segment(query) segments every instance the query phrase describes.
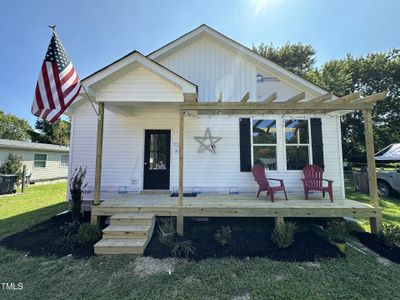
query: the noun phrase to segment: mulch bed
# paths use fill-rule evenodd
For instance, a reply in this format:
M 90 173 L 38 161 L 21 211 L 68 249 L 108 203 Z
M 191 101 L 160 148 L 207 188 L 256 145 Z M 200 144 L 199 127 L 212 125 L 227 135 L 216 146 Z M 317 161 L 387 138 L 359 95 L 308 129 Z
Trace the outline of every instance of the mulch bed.
M 388 259 L 393 262 L 398 263 L 400 263 L 400 248 L 398 247 L 391 248 L 384 244 L 384 242 L 375 235 L 369 233 L 363 232 L 354 232 L 354 236 L 355 234 L 361 243 L 376 253 L 383 257 Z
M 51 256 L 62 257 L 71 254 L 76 257 L 85 257 L 94 255 L 93 245 L 85 245 L 85 246 L 78 244 L 72 251 L 70 250 L 63 249 L 63 242 L 64 234 L 63 236 L 62 226 L 71 221 L 70 213 L 64 213 L 53 217 L 41 223 L 39 223 L 25 230 L 0 240 L 0 245 L 10 249 L 28 253 L 31 256 Z M 85 216 L 82 221 L 82 223 L 89 221 L 89 217 Z
M 192 241 L 196 251 L 195 255 L 190 259 L 199 260 L 210 258 L 233 257 L 241 258 L 254 257 L 266 257 L 273 260 L 284 261 L 296 261 L 300 262 L 307 261 L 314 261 L 320 258 L 331 258 L 342 257 L 345 255 L 337 249 L 337 247 L 328 242 L 325 238 L 311 231 L 300 232 L 295 234 L 294 243 L 289 247 L 282 249 L 277 248 L 275 244 L 271 241 L 271 226 L 262 223 L 262 219 L 257 221 L 260 226 L 256 227 L 257 220 L 250 218 L 254 222 L 249 224 L 249 219 L 231 218 L 210 218 L 210 222 L 188 222 L 184 227 L 188 229 L 185 234 L 184 238 Z M 158 235 L 156 226 L 153 236 L 146 249 L 144 255 L 156 258 L 163 258 L 171 256 L 170 252 L 164 245 L 159 242 Z M 231 241 L 228 245 L 222 246 L 216 242 L 214 237 L 215 231 L 222 225 L 230 225 L 232 230 Z

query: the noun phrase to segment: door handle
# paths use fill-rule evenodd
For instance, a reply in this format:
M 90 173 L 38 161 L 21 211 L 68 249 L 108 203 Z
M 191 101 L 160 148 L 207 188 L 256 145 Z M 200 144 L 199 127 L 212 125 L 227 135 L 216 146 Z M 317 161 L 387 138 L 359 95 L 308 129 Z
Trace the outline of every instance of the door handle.
M 147 165 L 147 162 L 144 162 L 144 165 Z

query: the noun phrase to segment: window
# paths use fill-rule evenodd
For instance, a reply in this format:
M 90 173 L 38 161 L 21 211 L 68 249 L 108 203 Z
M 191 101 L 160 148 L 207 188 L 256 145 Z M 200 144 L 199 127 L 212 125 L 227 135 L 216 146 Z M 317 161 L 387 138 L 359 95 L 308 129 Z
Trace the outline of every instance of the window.
M 301 170 L 310 163 L 310 156 L 309 151 L 310 147 L 309 130 L 309 121 L 304 119 L 293 119 L 289 120 L 285 120 L 285 132 L 286 152 L 286 156 L 287 170 Z
M 67 154 L 65 155 L 61 155 L 60 158 L 60 166 L 63 167 L 68 167 L 69 163 L 69 155 Z
M 260 164 L 264 165 L 267 170 L 277 170 L 277 162 L 276 147 L 277 141 L 276 120 L 268 119 L 252 119 L 252 136 L 253 158 L 253 164 Z
M 150 164 L 149 169 L 152 170 L 166 170 L 167 168 L 166 164 L 167 160 L 167 134 L 151 134 L 150 137 L 150 141 L 149 162 Z
M 47 155 L 48 154 L 34 154 L 34 168 L 44 168 L 46 167 Z

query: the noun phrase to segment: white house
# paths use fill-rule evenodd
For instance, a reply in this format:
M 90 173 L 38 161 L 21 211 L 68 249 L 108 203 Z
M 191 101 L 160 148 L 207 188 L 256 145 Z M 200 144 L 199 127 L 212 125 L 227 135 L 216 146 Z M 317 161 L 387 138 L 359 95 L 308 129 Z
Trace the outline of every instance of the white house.
M 12 154 L 22 157 L 23 163 L 26 167 L 26 173 L 30 178 L 30 183 L 42 183 L 62 180 L 66 180 L 68 175 L 69 153 L 69 148 L 64 146 L 48 144 L 19 141 L 3 139 L 0 139 L 0 164 L 6 161 L 9 155 Z
M 101 216 L 112 216 L 110 228 L 105 229 L 102 241 L 95 245 L 95 253 L 142 253 L 151 235 L 155 216 L 176 216 L 178 234 L 184 234 L 184 217 L 244 217 L 274 217 L 278 223 L 285 217 L 370 217 L 372 232 L 378 232 L 381 222 L 377 194 L 371 116 L 374 101 L 385 99 L 385 92 L 361 98 L 360 92 L 339 98 L 263 57 L 207 26 L 202 25 L 146 56 L 134 51 L 87 77 L 82 82 L 89 94 L 82 93 L 68 110 L 72 124 L 71 138 L 70 173 L 79 166 L 87 167 L 86 207 L 91 207 L 92 222 L 97 222 Z M 363 110 L 364 114 L 368 164 L 370 172 L 371 205 L 345 199 L 342 157 L 340 115 L 356 109 Z M 310 163 L 324 168 L 324 177 L 333 181 L 333 203 L 318 194 L 316 199 L 305 201 L 303 195 L 303 168 Z M 283 179 L 290 201 L 279 199 L 276 204 L 256 197 L 258 187 L 251 172 L 253 164 L 265 165 L 267 177 Z M 179 195 L 174 198 L 159 192 L 160 190 Z M 198 197 L 186 197 L 184 192 L 195 193 Z M 145 221 L 146 229 L 136 225 Z M 143 238 L 135 237 L 139 233 Z
M 207 26 L 203 25 L 146 56 L 134 51 L 82 80 L 98 102 L 105 102 L 104 144 L 101 191 L 116 192 L 140 192 L 147 189 L 164 189 L 172 192 L 178 190 L 178 147 L 179 105 L 183 103 L 232 102 L 239 102 L 248 93 L 248 103 L 261 102 L 275 92 L 277 102 L 284 101 L 304 92 L 303 102 L 328 93 L 328 92 L 270 61 Z M 250 171 L 250 166 L 257 159 L 267 161 L 267 174 L 271 177 L 283 178 L 289 192 L 302 192 L 302 167 L 313 163 L 325 166 L 325 177 L 334 180 L 335 197 L 344 198 L 344 185 L 342 167 L 340 121 L 338 113 L 286 114 L 218 114 L 217 110 L 214 114 L 186 113 L 185 118 L 184 192 L 216 193 L 231 193 L 254 192 L 256 185 Z M 94 181 L 97 117 L 87 98 L 82 97 L 69 110 L 72 120 L 71 149 L 71 170 L 78 166 L 87 166 L 88 189 L 93 188 Z M 204 137 L 208 128 L 213 139 L 220 138 L 215 144 L 215 152 L 203 149 L 198 137 Z M 249 131 L 244 135 L 253 137 L 248 145 L 240 144 L 240 129 Z M 259 132 L 268 132 L 265 138 L 258 138 Z M 162 161 L 166 170 L 160 170 L 157 166 Z M 318 132 L 318 127 L 322 128 L 322 144 Z M 242 128 L 241 121 L 249 123 Z M 205 145 L 211 141 L 205 138 Z

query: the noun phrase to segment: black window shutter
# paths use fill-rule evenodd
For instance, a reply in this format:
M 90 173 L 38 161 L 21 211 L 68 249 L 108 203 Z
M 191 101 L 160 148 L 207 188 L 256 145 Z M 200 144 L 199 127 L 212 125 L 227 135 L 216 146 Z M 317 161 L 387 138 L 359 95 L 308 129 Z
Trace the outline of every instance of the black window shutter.
M 322 127 L 322 123 L 320 118 L 312 118 L 310 119 L 311 129 L 312 151 L 313 160 L 313 164 L 321 167 L 324 168 L 324 161 L 323 146 Z
M 251 147 L 250 126 L 250 118 L 240 118 L 239 120 L 240 134 L 240 171 L 243 172 L 250 172 L 251 170 Z

